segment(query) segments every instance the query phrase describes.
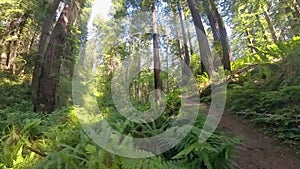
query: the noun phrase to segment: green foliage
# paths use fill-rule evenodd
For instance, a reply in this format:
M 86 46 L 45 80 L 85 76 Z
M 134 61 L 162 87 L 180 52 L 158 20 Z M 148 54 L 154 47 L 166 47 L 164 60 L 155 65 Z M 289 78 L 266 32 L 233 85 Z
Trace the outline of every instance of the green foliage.
M 211 166 L 216 169 L 221 168 L 230 168 L 231 154 L 232 149 L 236 142 L 223 134 L 219 133 L 215 133 L 206 143 L 198 144 L 198 137 L 205 118 L 200 115 L 192 130 L 176 147 L 161 155 L 154 157 L 143 159 L 131 159 L 117 156 L 103 150 L 90 139 L 82 129 L 78 121 L 73 107 L 66 107 L 55 111 L 51 114 L 45 114 L 35 113 L 31 111 L 30 100 L 27 91 L 29 86 L 22 86 L 23 78 L 0 73 L 1 79 L 0 87 L 5 89 L 4 97 L 13 91 L 17 94 L 11 98 L 14 100 L 0 110 L 0 126 L 1 130 L 0 149 L 2 152 L 0 155 L 0 167 L 6 169 L 43 168 L 47 169 L 58 168 L 83 169 L 81 168 L 93 169 L 97 168 L 101 169 L 122 168 L 127 169 L 156 168 L 160 169 L 195 168 L 195 166 L 201 166 L 201 168 L 208 168 Z M 177 116 L 180 106 L 180 94 L 179 90 L 175 90 L 167 95 L 168 101 L 167 112 L 153 123 L 143 123 L 137 125 L 127 120 L 118 113 L 114 108 L 111 100 L 107 100 L 104 104 L 106 108 L 102 108 L 103 113 L 107 115 L 107 120 L 111 126 L 115 128 L 124 134 L 131 134 L 135 136 L 147 137 L 158 134 L 169 128 L 173 120 L 169 115 Z M 179 134 L 183 134 L 187 131 L 183 127 L 173 129 Z M 121 146 L 134 146 L 132 142 L 124 142 Z M 144 109 L 148 105 L 138 105 Z M 170 143 L 173 140 L 162 140 Z M 152 150 L 144 150 L 149 154 Z M 17 99 L 21 100 L 18 103 Z
M 227 102 L 230 109 L 237 114 L 246 117 L 256 124 L 261 127 L 267 132 L 274 133 L 278 138 L 291 145 L 298 143 L 300 139 L 299 118 L 300 89 L 299 82 L 300 77 L 299 70 L 299 58 L 297 54 L 300 52 L 298 48 L 299 38 L 295 37 L 290 41 L 280 44 L 276 50 L 273 50 L 273 56 L 277 53 L 283 57 L 282 61 L 271 64 L 262 64 L 255 66 L 244 74 L 242 74 L 233 81 L 229 83 L 228 97 Z
M 177 162 L 189 168 L 193 168 L 204 162 L 205 165 L 211 165 L 221 167 L 226 165 L 220 160 L 230 161 L 227 155 L 232 147 L 232 142 L 226 140 L 224 136 L 217 135 L 202 146 L 201 150 L 199 149 L 192 150 L 188 153 L 194 152 L 197 156 L 189 156 L 189 162 L 188 159 L 166 161 L 165 158 L 172 158 L 172 156 L 160 156 L 144 159 L 132 159 L 115 156 L 103 150 L 93 143 L 85 134 L 80 127 L 72 111 L 68 109 L 56 111 L 51 116 L 41 115 L 37 116 L 36 119 L 30 119 L 30 116 L 26 116 L 26 122 L 22 121 L 20 125 L 15 124 L 16 127 L 10 129 L 7 135 L 1 139 L 1 148 L 4 148 L 4 154 L 0 154 L 1 164 L 4 168 L 74 168 L 121 168 L 131 169 L 148 168 L 159 168 L 163 169 L 168 168 L 178 168 Z M 178 147 L 178 152 L 183 151 L 182 154 L 189 149 L 191 144 L 197 142 L 199 129 L 191 132 L 193 134 L 192 139 L 185 139 Z M 143 130 L 145 134 L 147 130 L 152 133 L 159 129 L 145 128 Z M 204 158 L 196 163 L 188 164 L 196 158 Z M 46 157 L 40 157 L 36 152 L 46 155 Z M 62 117 L 62 114 L 67 115 Z M 32 116 L 33 113 L 28 114 Z
M 41 26 L 45 16 L 47 15 L 47 8 L 49 3 L 45 1 L 35 0 L 22 1 L 14 0 L 9 1 L 5 0 L 0 0 L 0 21 L 1 19 L 0 28 L 0 54 L 6 50 L 11 56 L 10 66 L 15 66 L 15 73 L 19 74 L 23 74 L 23 71 L 26 70 L 26 72 L 30 73 L 33 65 L 32 62 L 32 56 L 36 51 L 36 43 L 38 34 L 39 26 Z M 7 43 L 11 43 L 12 45 L 6 46 Z M 2 62 L 3 65 L 3 59 Z
M 29 86 L 30 84 L 30 77 L 26 76 L 20 76 L 12 75 L 8 73 L 4 72 L 0 72 L 0 109 L 6 108 L 10 110 L 10 106 L 18 105 L 18 107 L 22 110 L 27 108 L 31 106 L 26 105 L 26 107 L 22 108 L 22 105 L 29 102 L 30 94 Z
M 199 136 L 203 123 L 204 117 L 200 115 L 196 122 L 196 124 L 189 133 L 172 151 L 177 154 L 171 158 L 176 160 L 180 159 L 188 162 L 187 166 L 193 168 L 201 166 L 201 168 L 219 169 L 223 169 L 230 168 L 232 163 L 231 159 L 233 148 L 236 144 L 240 143 L 240 140 L 236 138 L 229 138 L 222 133 L 215 132 L 207 141 L 203 143 L 199 143 Z

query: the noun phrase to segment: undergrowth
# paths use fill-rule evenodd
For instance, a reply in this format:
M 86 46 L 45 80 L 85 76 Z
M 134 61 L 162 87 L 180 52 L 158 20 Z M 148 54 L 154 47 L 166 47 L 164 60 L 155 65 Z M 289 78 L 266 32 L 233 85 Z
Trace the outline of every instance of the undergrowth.
M 198 141 L 201 128 L 204 120 L 204 116 L 199 116 L 193 128 L 181 142 L 170 150 L 160 155 L 154 157 L 142 159 L 133 159 L 121 157 L 110 153 L 102 149 L 93 142 L 86 134 L 83 130 L 76 116 L 75 111 L 73 106 L 62 108 L 50 114 L 32 112 L 28 82 L 22 77 L 10 77 L 1 73 L 1 80 L 0 84 L 1 92 L 1 100 L 6 100 L 0 103 L 1 108 L 0 113 L 0 152 L 0 168 L 7 169 L 23 169 L 27 168 L 38 169 L 51 169 L 55 168 L 76 169 L 115 169 L 145 169 L 149 168 L 166 169 L 189 168 L 228 169 L 231 165 L 231 155 L 233 147 L 237 144 L 238 140 L 230 138 L 219 132 L 214 133 L 212 137 L 206 142 L 201 145 Z M 172 93 L 168 95 L 169 101 L 166 115 L 155 122 L 155 127 L 148 127 L 146 124 L 138 126 L 140 131 L 145 137 L 157 134 L 169 127 L 171 122 L 169 115 L 178 115 L 174 112 L 179 111 L 178 106 L 180 106 L 177 93 Z M 112 126 L 131 134 L 135 133 L 136 124 L 126 122 L 118 114 L 112 105 L 111 100 L 107 99 L 106 103 L 101 103 L 107 106 L 102 110 L 111 115 L 108 120 Z M 177 132 L 187 132 L 178 128 Z M 139 105 L 141 110 L 146 109 L 141 105 Z M 136 146 L 134 145 L 122 145 L 125 146 Z M 169 142 L 173 140 L 163 140 Z M 148 150 L 150 154 L 152 150 Z
M 275 134 L 280 139 L 291 146 L 296 145 L 300 142 L 300 72 L 300 66 L 299 68 L 300 61 L 299 56 L 300 50 L 299 46 L 300 38 L 298 37 L 284 44 L 278 44 L 278 47 L 269 52 L 275 55 L 281 55 L 282 60 L 278 62 L 259 64 L 251 69 L 251 70 L 240 75 L 229 82 L 228 89 L 228 95 L 227 104 L 229 109 L 236 114 L 247 118 L 268 133 Z

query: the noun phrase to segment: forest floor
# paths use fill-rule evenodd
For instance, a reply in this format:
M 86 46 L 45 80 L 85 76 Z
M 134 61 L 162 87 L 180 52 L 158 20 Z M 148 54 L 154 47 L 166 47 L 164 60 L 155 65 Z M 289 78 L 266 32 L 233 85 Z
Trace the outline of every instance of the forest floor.
M 284 145 L 270 135 L 266 135 L 260 132 L 249 122 L 241 119 L 233 115 L 228 112 L 224 112 L 223 116 L 219 125 L 219 128 L 227 133 L 231 136 L 242 136 L 243 142 L 237 148 L 234 155 L 234 160 L 237 164 L 237 168 L 246 169 L 300 169 L 300 159 L 297 158 L 296 151 Z
M 272 136 L 264 134 L 248 121 L 235 116 L 229 112 L 225 111 L 219 124 L 218 128 L 222 131 L 233 137 L 240 136 L 242 137 L 242 143 L 236 147 L 233 157 L 234 162 L 235 160 L 234 168 L 239 169 L 300 169 L 300 159 L 297 155 L 297 150 L 299 152 L 300 146 L 293 149 L 285 145 Z M 208 113 L 208 108 L 206 104 L 200 102 L 200 107 L 207 110 Z M 196 104 L 195 102 L 191 104 Z

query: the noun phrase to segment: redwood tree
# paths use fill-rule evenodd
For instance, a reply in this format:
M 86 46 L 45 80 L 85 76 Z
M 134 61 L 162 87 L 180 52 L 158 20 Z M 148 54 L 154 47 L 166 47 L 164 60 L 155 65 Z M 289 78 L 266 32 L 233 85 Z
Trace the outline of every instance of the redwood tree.
M 213 15 L 214 16 L 216 21 L 218 25 L 221 45 L 222 47 L 222 63 L 225 70 L 231 70 L 231 66 L 230 64 L 232 56 L 228 40 L 228 37 L 226 29 L 221 15 L 218 10 L 217 5 L 215 0 L 209 0 Z
M 57 10 L 61 1 L 62 0 L 54 0 L 51 7 L 50 7 L 48 15 L 45 19 L 43 27 L 41 31 L 42 32 L 41 35 L 39 42 L 38 57 L 36 61 L 35 62 L 32 80 L 31 93 L 31 95 L 34 107 L 34 111 L 38 111 L 40 106 L 39 104 L 40 104 L 38 99 L 40 78 L 41 72 L 41 65 L 44 61 L 45 54 L 49 41 L 50 32 L 51 32 L 55 21 L 56 13 Z
M 196 31 L 197 38 L 200 50 L 200 53 L 201 59 L 205 65 L 205 69 L 206 69 L 209 75 L 211 75 L 214 71 L 213 64 L 213 60 L 211 54 L 207 37 L 206 32 L 203 25 L 199 12 L 197 6 L 197 2 L 196 4 L 195 0 L 188 0 L 188 5 L 191 12 L 192 16 Z
M 57 103 L 59 99 L 57 92 L 59 84 L 59 77 L 61 70 L 61 63 L 62 63 L 61 59 L 63 55 L 64 51 L 64 45 L 67 39 L 68 31 L 67 27 L 75 21 L 74 15 L 74 11 L 77 11 L 74 1 L 70 1 L 70 3 L 65 5 L 55 26 L 50 36 L 49 43 L 46 48 L 44 55 L 40 56 L 42 59 L 40 70 L 40 73 L 35 74 L 37 79 L 36 90 L 36 94 L 33 98 L 34 108 L 35 111 L 49 112 L 53 111 L 56 107 Z

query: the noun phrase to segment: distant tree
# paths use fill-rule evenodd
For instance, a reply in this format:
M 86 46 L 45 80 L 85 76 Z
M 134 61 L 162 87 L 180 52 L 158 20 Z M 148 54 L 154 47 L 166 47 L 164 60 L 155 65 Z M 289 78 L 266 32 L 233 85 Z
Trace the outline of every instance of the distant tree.
M 35 45 L 37 42 L 38 32 L 39 32 L 38 28 L 44 11 L 47 4 L 37 0 L 29 0 L 25 2 L 16 0 L 12 0 L 8 1 L 0 1 L 0 59 L 0 70 L 4 70 L 14 74 L 21 72 L 25 65 L 31 63 L 30 58 L 26 58 L 35 52 Z
M 199 13 L 196 1 L 194 0 L 188 0 L 188 5 L 191 12 L 192 18 L 193 16 L 193 21 L 195 26 L 197 38 L 199 45 L 200 51 L 201 61 L 203 61 L 205 65 L 205 69 L 206 69 L 209 75 L 210 75 L 215 71 L 213 67 L 213 61 L 207 37 L 206 32 L 203 25 L 202 20 Z
M 157 103 L 160 104 L 161 102 L 161 101 L 162 81 L 160 76 L 161 68 L 159 52 L 159 43 L 157 25 L 156 10 L 155 3 L 154 1 L 151 5 L 152 19 L 153 19 L 152 26 L 153 32 L 152 36 L 153 40 L 153 45 L 154 63 L 154 77 L 155 91 L 155 95 Z
M 204 7 L 206 12 L 213 35 L 215 48 L 221 56 L 222 60 L 222 63 L 225 70 L 231 70 L 231 66 L 230 64 L 232 57 L 231 51 L 230 49 L 228 37 L 225 25 L 222 17 L 219 11 L 215 0 L 203 0 Z

